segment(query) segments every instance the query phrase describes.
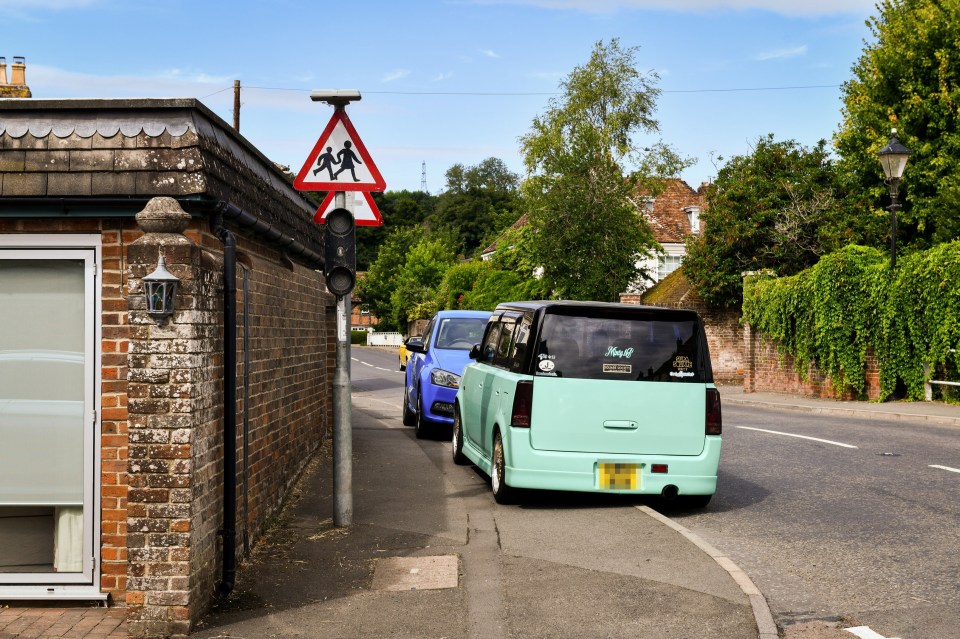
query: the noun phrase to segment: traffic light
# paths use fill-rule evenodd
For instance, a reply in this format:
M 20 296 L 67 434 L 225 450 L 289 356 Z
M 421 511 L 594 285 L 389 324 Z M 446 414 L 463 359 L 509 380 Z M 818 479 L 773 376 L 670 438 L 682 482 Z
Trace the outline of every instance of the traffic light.
M 337 208 L 330 212 L 326 217 L 325 259 L 324 274 L 326 278 L 328 291 L 338 296 L 343 296 L 349 294 L 355 286 L 356 254 L 355 221 L 352 213 L 346 208 Z

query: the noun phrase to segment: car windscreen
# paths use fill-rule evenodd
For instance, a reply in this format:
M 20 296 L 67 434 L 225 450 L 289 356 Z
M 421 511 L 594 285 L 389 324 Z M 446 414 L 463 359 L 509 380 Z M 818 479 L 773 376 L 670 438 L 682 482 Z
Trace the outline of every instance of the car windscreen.
M 445 318 L 440 320 L 434 347 L 442 349 L 463 350 L 470 350 L 472 346 L 481 342 L 487 321 L 487 318 Z
M 574 309 L 580 313 L 571 313 L 570 309 L 551 309 L 544 316 L 533 362 L 533 373 L 538 376 L 590 379 L 672 382 L 680 383 L 712 381 L 709 355 L 702 338 L 702 329 L 696 315 L 689 312 L 654 311 L 631 313 L 590 312 L 590 310 Z

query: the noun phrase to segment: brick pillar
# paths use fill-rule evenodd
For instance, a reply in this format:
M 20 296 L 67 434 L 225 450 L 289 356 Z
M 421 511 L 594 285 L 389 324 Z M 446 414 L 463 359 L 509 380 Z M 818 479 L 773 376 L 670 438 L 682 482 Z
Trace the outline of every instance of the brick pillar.
M 751 325 L 747 323 L 743 323 L 743 340 L 744 370 L 743 383 L 744 391 L 749 393 L 755 391 L 756 365 L 756 340 Z
M 218 520 L 202 522 L 217 484 L 216 477 L 200 477 L 199 472 L 214 474 L 208 464 L 197 464 L 198 458 L 208 456 L 209 437 L 199 434 L 206 426 L 209 387 L 201 382 L 210 376 L 207 348 L 216 352 L 217 345 L 207 344 L 211 284 L 217 278 L 205 264 L 202 250 L 182 234 L 191 218 L 173 198 L 153 198 L 136 218 L 145 235 L 129 246 L 129 320 L 131 327 L 128 363 L 129 488 L 127 522 L 128 565 L 127 596 L 129 631 L 134 638 L 185 636 L 209 603 L 216 564 L 216 528 Z M 174 315 L 159 324 L 145 312 L 142 278 L 154 270 L 162 252 L 168 270 L 180 279 Z

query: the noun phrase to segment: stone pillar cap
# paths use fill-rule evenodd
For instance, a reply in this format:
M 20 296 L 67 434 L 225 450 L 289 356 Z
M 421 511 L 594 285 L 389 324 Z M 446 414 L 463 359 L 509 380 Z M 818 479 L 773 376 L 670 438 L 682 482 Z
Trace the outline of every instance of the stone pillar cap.
M 158 234 L 172 236 L 164 240 L 180 243 L 180 239 L 173 239 L 178 235 L 185 243 L 190 241 L 181 235 L 189 224 L 192 218 L 190 214 L 183 210 L 178 201 L 171 197 L 154 197 L 148 201 L 144 209 L 136 214 L 137 225 L 147 234 L 138 240 L 154 241 L 159 238 L 146 239 L 150 236 Z

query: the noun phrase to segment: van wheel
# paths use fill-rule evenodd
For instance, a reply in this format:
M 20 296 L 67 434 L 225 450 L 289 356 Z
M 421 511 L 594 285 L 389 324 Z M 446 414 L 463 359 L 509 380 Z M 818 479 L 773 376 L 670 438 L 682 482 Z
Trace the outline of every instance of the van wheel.
M 711 502 L 712 495 L 690 495 L 682 498 L 684 504 L 691 508 L 704 508 Z
M 416 422 L 416 415 L 409 409 L 409 391 L 405 389 L 403 404 L 402 423 L 406 426 L 413 426 Z
M 459 406 L 455 404 L 455 410 L 454 421 L 452 431 L 452 454 L 454 463 L 460 465 L 465 465 L 471 462 L 463 453 L 463 439 L 462 426 Z
M 491 472 L 491 485 L 495 501 L 499 504 L 511 504 L 515 496 L 515 491 L 505 483 L 505 459 L 501 434 L 497 432 L 494 437 L 493 456 Z

